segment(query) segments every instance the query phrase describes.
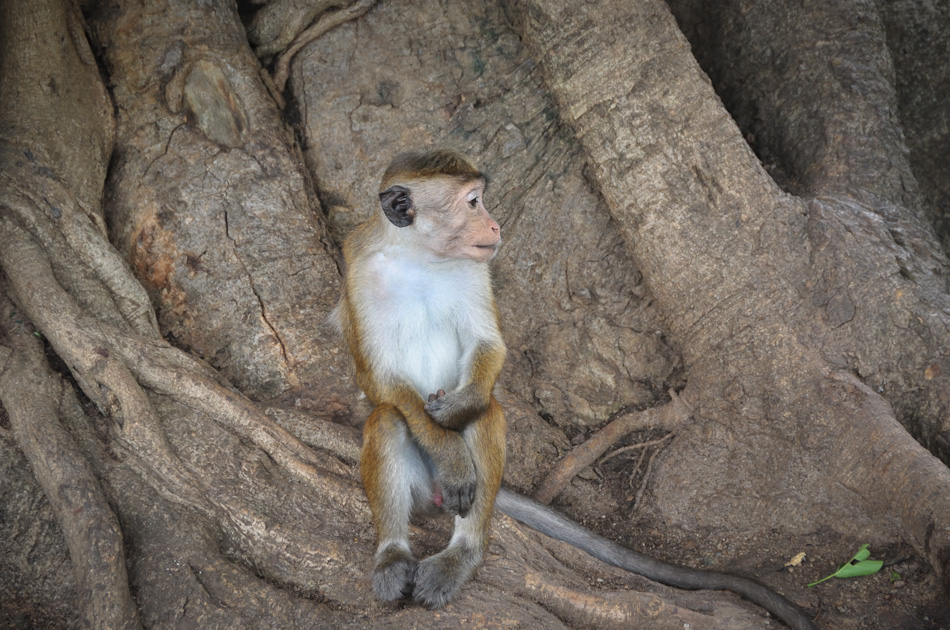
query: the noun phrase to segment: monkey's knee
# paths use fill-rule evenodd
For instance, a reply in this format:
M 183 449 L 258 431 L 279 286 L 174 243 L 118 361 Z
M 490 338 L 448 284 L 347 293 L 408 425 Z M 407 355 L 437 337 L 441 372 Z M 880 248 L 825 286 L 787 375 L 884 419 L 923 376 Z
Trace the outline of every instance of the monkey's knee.
M 385 601 L 395 601 L 411 596 L 413 590 L 418 563 L 409 550 L 396 546 L 389 546 L 377 553 L 372 579 L 373 589 L 379 599 Z
M 388 404 L 383 404 L 376 407 L 367 419 L 363 431 L 364 445 L 381 441 L 386 441 L 404 436 L 407 432 L 404 418 L 397 408 Z
M 395 408 L 387 405 L 383 405 L 376 408 L 367 420 L 364 426 L 360 462 L 361 472 L 365 486 L 373 487 L 383 481 L 378 474 L 384 463 L 394 461 L 402 457 L 406 448 L 405 444 L 408 438 L 406 429 L 401 416 Z

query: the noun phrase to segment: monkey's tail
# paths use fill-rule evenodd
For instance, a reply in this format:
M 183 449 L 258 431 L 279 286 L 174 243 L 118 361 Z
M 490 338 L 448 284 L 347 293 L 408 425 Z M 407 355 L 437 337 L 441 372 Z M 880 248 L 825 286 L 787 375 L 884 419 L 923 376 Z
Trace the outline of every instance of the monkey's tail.
M 817 626 L 803 610 L 777 593 L 751 579 L 723 573 L 673 565 L 636 552 L 595 534 L 546 506 L 531 499 L 502 487 L 496 498 L 496 507 L 505 514 L 546 535 L 576 547 L 609 564 L 669 586 L 693 590 L 701 589 L 730 590 L 761 606 L 773 614 L 794 630 L 817 630 Z

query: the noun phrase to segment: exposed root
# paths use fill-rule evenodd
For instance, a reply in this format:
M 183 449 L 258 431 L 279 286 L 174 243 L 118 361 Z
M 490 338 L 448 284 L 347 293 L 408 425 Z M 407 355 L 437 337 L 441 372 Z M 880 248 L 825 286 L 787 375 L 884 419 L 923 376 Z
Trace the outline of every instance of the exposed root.
M 647 467 L 642 479 L 640 486 L 637 492 L 632 511 L 635 512 L 638 510 L 642 500 L 643 495 L 648 485 L 652 470 L 653 462 L 657 452 L 655 450 L 650 456 L 647 462 Z M 672 436 L 674 434 L 668 434 L 664 439 Z
M 572 589 L 554 583 L 549 577 L 529 572 L 524 577 L 526 588 L 534 599 L 569 625 L 574 626 L 606 628 L 627 628 L 645 626 L 652 628 L 702 628 L 710 630 L 757 626 L 757 618 L 734 604 L 719 602 L 701 612 L 678 605 L 673 601 L 654 594 L 634 591 L 597 594 Z
M 583 444 L 575 448 L 561 460 L 540 486 L 535 495 L 536 500 L 548 504 L 559 494 L 576 475 L 596 461 L 613 445 L 632 432 L 647 429 L 663 429 L 672 430 L 686 422 L 690 416 L 690 408 L 679 395 L 671 391 L 671 401 L 665 405 L 623 415 L 604 426 Z
M 259 447 L 299 481 L 311 484 L 324 472 L 340 476 L 348 476 L 348 468 L 336 459 L 325 457 L 317 458 L 312 450 L 266 415 L 249 399 L 219 381 L 215 373 L 192 357 L 164 343 L 144 340 L 135 335 L 114 331 L 115 349 L 144 386 L 158 393 L 174 397 L 181 402 L 213 418 L 224 427 Z M 327 490 L 321 484 L 321 491 Z
M 0 400 L 9 418 L 17 444 L 24 454 L 51 505 L 66 539 L 83 609 L 82 616 L 87 626 L 128 629 L 141 628 L 138 612 L 129 592 L 122 532 L 94 473 L 57 415 L 64 385 L 48 367 L 39 340 L 33 336 L 6 295 L 5 284 L 0 286 Z
M 319 20 L 300 34 L 290 46 L 279 57 L 277 61 L 273 81 L 278 91 L 282 92 L 289 77 L 290 64 L 294 56 L 305 46 L 325 33 L 339 25 L 362 15 L 375 5 L 376 0 L 359 0 L 347 7 L 322 16 Z
M 634 450 L 645 449 L 651 446 L 659 445 L 668 440 L 675 434 L 673 433 L 669 433 L 661 437 L 656 439 L 638 443 L 619 448 L 604 456 L 596 462 L 598 466 L 613 458 L 626 452 Z

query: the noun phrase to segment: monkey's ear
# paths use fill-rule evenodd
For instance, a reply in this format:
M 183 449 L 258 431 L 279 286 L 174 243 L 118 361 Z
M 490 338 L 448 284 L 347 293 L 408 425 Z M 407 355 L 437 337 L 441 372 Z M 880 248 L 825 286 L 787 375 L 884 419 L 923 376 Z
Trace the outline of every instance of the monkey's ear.
M 379 194 L 381 205 L 385 215 L 390 222 L 397 227 L 404 227 L 409 226 L 413 222 L 416 212 L 411 198 L 409 189 L 400 185 L 394 185 Z

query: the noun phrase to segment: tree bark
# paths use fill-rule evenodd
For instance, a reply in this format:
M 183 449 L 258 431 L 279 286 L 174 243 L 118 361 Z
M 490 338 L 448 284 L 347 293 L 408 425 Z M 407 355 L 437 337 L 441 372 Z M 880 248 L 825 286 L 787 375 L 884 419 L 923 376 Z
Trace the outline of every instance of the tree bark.
M 839 221 L 854 221 L 859 199 L 835 204 L 823 199 L 809 204 L 780 191 L 762 169 L 693 58 L 669 11 L 663 3 L 588 3 L 581 9 L 563 2 L 511 2 L 511 14 L 543 63 L 546 81 L 587 154 L 597 180 L 629 248 L 667 318 L 666 323 L 692 377 L 684 393 L 693 404 L 696 425 L 681 432 L 664 461 L 657 488 L 661 508 L 672 522 L 701 518 L 718 527 L 743 528 L 745 503 L 759 502 L 773 528 L 790 527 L 803 531 L 830 525 L 871 537 L 890 530 L 895 519 L 905 537 L 946 579 L 950 540 L 940 523 L 947 519 L 950 473 L 898 425 L 892 408 L 876 393 L 822 353 L 822 328 L 829 326 L 806 280 L 816 277 L 807 267 L 816 249 L 838 247 L 841 259 L 849 256 L 851 243 L 818 238 Z M 893 269 L 905 292 L 942 303 L 947 296 L 934 293 L 930 282 L 915 282 Z M 946 330 L 946 311 L 926 313 L 934 328 L 924 339 L 941 338 L 935 330 Z M 946 263 L 923 230 L 917 230 L 928 254 L 945 270 Z M 811 495 L 830 498 L 820 513 L 802 507 Z M 760 487 L 747 487 L 756 470 L 770 472 Z M 872 226 L 881 220 L 866 210 L 858 220 Z M 608 52 L 587 46 L 588 41 L 612 42 Z M 887 255 L 878 247 L 869 255 Z
M 102 217 L 98 205 L 112 142 L 112 123 L 108 99 L 85 36 L 78 11 L 57 2 L 36 2 L 25 12 L 7 2 L 0 6 L 0 36 L 8 50 L 21 52 L 0 56 L 0 75 L 10 82 L 0 97 L 2 183 L 0 187 L 0 265 L 12 282 L 30 283 L 33 278 L 17 277 L 18 257 L 26 253 L 15 237 L 71 252 L 74 260 L 55 269 L 66 280 L 88 286 L 97 282 L 115 290 L 83 296 L 92 303 L 105 303 L 111 296 L 118 306 L 109 313 L 117 317 L 122 306 L 135 324 L 149 328 L 151 311 L 135 307 L 145 298 L 137 284 L 115 274 L 121 263 L 113 251 L 97 252 L 96 245 L 105 242 Z M 89 627 L 98 625 L 122 629 L 142 627 L 129 590 L 122 532 L 95 474 L 60 421 L 60 408 L 73 397 L 72 389 L 50 370 L 38 340 L 30 335 L 30 326 L 7 297 L 12 288 L 0 280 L 0 399 L 12 428 L 14 439 L 28 460 L 64 533 L 74 571 L 80 619 Z M 46 134 L 53 124 L 59 133 Z
M 312 220 L 319 207 L 292 140 L 263 82 L 232 2 L 204 3 L 174 2 L 124 2 L 119 9 L 94 14 L 92 22 L 110 68 L 118 110 L 117 157 L 111 173 L 106 207 L 112 238 L 151 292 L 165 336 L 211 363 L 244 392 L 256 399 L 305 398 L 309 407 L 341 416 L 353 392 L 344 357 L 328 328 L 313 325 L 324 321 L 338 294 L 339 272 L 319 223 Z
M 915 116 L 900 116 L 894 68 L 882 14 L 873 2 L 844 1 L 810 5 L 786 6 L 772 12 L 739 1 L 723 4 L 720 33 L 709 39 L 694 38 L 726 103 L 760 155 L 766 155 L 783 186 L 810 202 L 809 235 L 812 247 L 803 293 L 809 294 L 824 320 L 818 345 L 828 361 L 854 372 L 889 400 L 902 423 L 923 443 L 946 462 L 950 456 L 946 432 L 950 399 L 946 352 L 947 260 L 927 219 L 939 213 L 920 191 L 908 157 L 928 154 L 910 150 L 905 143 L 904 122 L 915 128 Z M 866 250 L 884 250 L 888 253 L 876 256 L 851 255 Z M 921 81 L 920 89 L 926 91 L 930 81 Z M 922 171 L 931 180 L 929 166 Z
M 51 627 L 354 628 L 370 627 L 762 627 L 762 612 L 723 593 L 685 593 L 631 577 L 498 516 L 485 563 L 455 602 L 441 611 L 374 603 L 369 583 L 374 538 L 358 480 L 359 425 L 365 417 L 341 342 L 325 323 L 339 290 L 338 244 L 346 231 L 375 209 L 377 177 L 395 152 L 434 145 L 465 149 L 491 176 L 487 205 L 502 224 L 506 244 L 492 265 L 510 358 L 496 393 L 510 419 L 508 485 L 540 495 L 628 545 L 686 560 L 753 574 L 801 604 L 823 609 L 818 623 L 838 628 L 849 616 L 803 586 L 804 576 L 774 571 L 804 545 L 838 561 L 839 547 L 816 539 L 894 546 L 902 538 L 947 581 L 950 472 L 907 433 L 946 459 L 948 263 L 925 218 L 940 215 L 938 166 L 916 187 L 922 156 L 941 136 L 917 128 L 905 147 L 900 120 L 915 103 L 888 55 L 915 22 L 899 9 L 856 1 L 764 9 L 738 0 L 714 10 L 702 2 L 519 0 L 492 2 L 251 2 L 173 0 L 83 3 L 89 30 L 72 3 L 0 2 L 0 448 L 11 485 L 0 490 L 0 569 L 0 617 Z M 435 519 L 414 522 L 413 543 L 420 557 L 445 546 L 449 523 Z M 266 59 L 292 60 L 287 91 L 279 94 L 249 45 Z M 861 622 L 875 629 L 898 627 L 874 599 Z M 650 446 L 650 457 L 613 457 Z M 58 579 L 67 551 L 73 575 Z M 773 540 L 767 555 L 748 541 Z M 13 470 L 27 461 L 36 479 Z M 731 548 L 716 560 L 717 539 Z
M 950 23 L 950 7 L 940 2 L 901 2 L 880 3 L 880 9 L 895 70 L 895 84 L 902 125 L 907 145 L 910 150 L 909 158 L 922 195 L 922 209 L 933 224 L 946 252 L 950 250 L 950 169 L 943 157 L 950 127 L 950 108 L 947 103 L 947 93 L 950 88 L 950 70 L 936 59 L 945 59 L 950 50 L 950 36 L 947 28 Z
M 141 628 L 141 624 L 129 590 L 121 529 L 92 469 L 59 419 L 59 410 L 65 401 L 72 400 L 73 392 L 48 367 L 38 340 L 30 335 L 15 309 L 5 296 L 0 296 L 0 308 L 4 320 L 0 324 L 0 397 L 9 419 L 16 442 L 24 453 L 54 511 L 65 536 L 78 588 L 78 602 L 82 623 L 88 627 L 100 626 L 119 629 Z

